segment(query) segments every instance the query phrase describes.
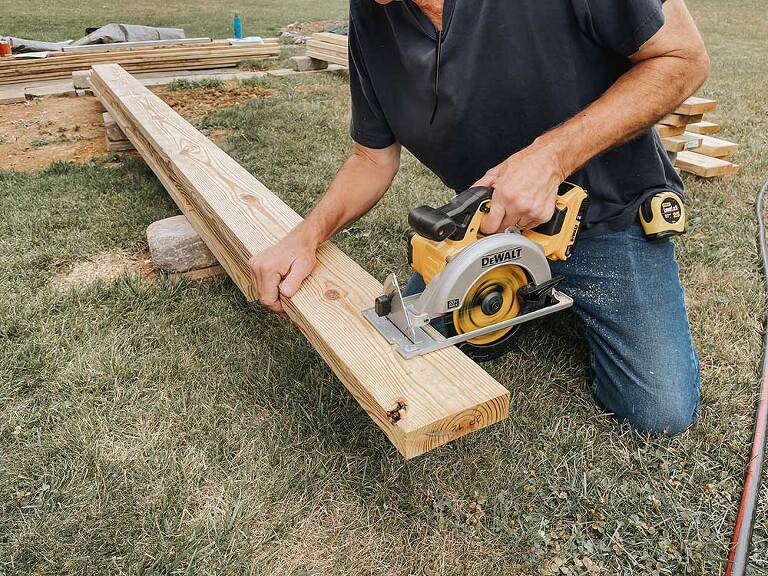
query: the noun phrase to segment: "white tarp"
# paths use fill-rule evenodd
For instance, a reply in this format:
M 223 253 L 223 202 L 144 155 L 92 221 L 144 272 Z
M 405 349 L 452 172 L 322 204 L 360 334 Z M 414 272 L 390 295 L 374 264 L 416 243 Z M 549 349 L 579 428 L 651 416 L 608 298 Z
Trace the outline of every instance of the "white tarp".
M 19 53 L 45 51 L 61 51 L 63 46 L 83 46 L 97 44 L 110 44 L 114 43 L 155 40 L 173 40 L 186 38 L 184 30 L 176 28 L 158 28 L 138 25 L 122 24 L 109 24 L 74 42 L 54 43 L 10 37 L 13 53 Z

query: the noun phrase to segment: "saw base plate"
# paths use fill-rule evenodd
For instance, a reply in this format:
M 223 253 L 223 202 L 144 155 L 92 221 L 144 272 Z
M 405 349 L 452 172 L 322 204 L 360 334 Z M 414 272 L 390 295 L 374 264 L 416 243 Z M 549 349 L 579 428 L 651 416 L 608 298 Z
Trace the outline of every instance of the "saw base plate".
M 553 303 L 543 308 L 517 316 L 499 323 L 447 338 L 429 325 L 413 328 L 414 339 L 409 338 L 394 324 L 386 317 L 379 317 L 373 307 L 363 310 L 362 314 L 396 349 L 406 360 L 445 348 L 482 336 L 536 319 L 570 308 L 573 304 L 573 299 L 569 296 L 556 290 L 552 290 Z M 419 298 L 420 294 L 416 294 L 402 299 L 406 307 L 409 301 L 413 301 Z

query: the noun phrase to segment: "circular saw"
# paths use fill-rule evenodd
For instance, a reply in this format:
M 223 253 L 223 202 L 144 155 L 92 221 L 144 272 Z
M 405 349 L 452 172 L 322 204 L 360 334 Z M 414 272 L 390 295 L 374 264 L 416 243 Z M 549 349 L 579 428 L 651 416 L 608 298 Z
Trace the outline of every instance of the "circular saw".
M 529 321 L 569 308 L 574 303 L 570 297 L 556 289 L 563 277 L 552 277 L 549 260 L 566 260 L 570 255 L 588 204 L 587 193 L 580 187 L 565 182 L 558 191 L 555 213 L 549 222 L 524 232 L 509 231 L 485 236 L 479 232 L 483 217 L 490 211 L 493 189 L 485 187 L 475 187 L 457 195 L 447 204 L 439 208 L 422 206 L 411 211 L 408 259 L 413 269 L 423 277 L 426 286 L 423 292 L 403 297 L 396 275 L 392 273 L 384 283 L 384 293 L 363 314 L 390 343 L 407 359 L 454 345 L 478 361 L 492 360 L 507 352 L 521 327 Z

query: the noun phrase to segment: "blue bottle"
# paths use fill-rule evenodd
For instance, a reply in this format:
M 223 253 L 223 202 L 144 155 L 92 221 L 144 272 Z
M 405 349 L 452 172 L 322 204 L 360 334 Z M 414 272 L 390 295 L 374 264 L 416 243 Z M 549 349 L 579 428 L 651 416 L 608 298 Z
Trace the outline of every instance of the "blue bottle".
M 234 37 L 238 39 L 242 39 L 243 35 L 242 27 L 242 23 L 240 18 L 238 14 L 235 14 L 233 22 Z

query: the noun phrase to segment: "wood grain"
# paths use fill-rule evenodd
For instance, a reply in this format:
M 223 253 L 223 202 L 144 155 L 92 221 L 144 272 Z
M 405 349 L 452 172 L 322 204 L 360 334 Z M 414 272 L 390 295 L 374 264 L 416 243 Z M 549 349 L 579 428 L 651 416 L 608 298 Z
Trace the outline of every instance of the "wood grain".
M 294 299 L 283 301 L 287 313 L 369 415 L 407 459 L 508 417 L 509 392 L 457 349 L 451 348 L 411 360 L 405 360 L 362 318 L 361 309 L 369 307 L 381 290 L 380 283 L 331 243 L 323 244 L 318 253 L 318 265 Z M 104 105 L 153 170 L 233 280 L 250 300 L 255 295 L 247 264 L 249 258 L 280 240 L 301 221 L 300 216 L 175 112 L 117 65 L 100 65 L 93 68 L 91 82 Z

